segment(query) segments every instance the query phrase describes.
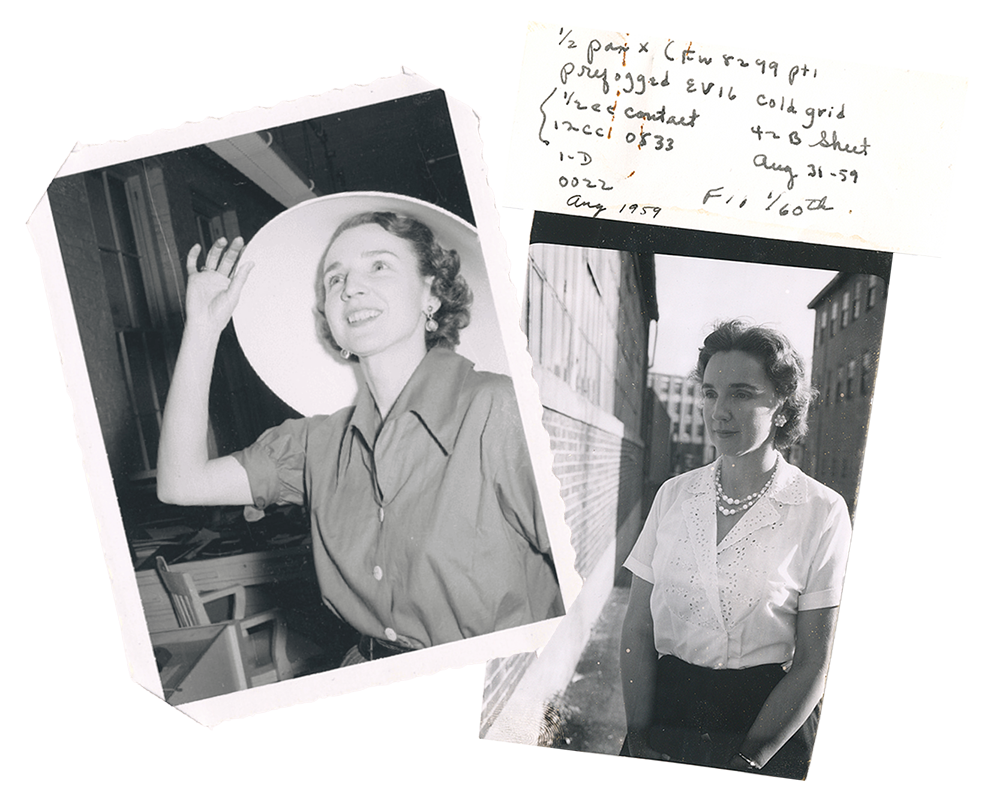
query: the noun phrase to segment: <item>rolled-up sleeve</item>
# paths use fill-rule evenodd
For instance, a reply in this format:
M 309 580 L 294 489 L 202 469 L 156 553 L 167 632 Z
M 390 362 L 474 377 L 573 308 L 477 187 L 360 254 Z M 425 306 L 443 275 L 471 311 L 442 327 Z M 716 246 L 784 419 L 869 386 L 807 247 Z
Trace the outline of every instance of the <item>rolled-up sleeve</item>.
M 665 510 L 672 502 L 676 495 L 677 477 L 661 486 L 656 495 L 649 514 L 641 531 L 631 551 L 625 561 L 624 566 L 639 578 L 653 585 L 655 581 L 653 562 L 659 522 Z
M 834 607 L 840 603 L 851 536 L 850 520 L 845 501 L 839 496 L 835 496 L 824 523 L 820 525 L 820 534 L 816 541 L 815 549 L 811 557 L 805 586 L 798 600 L 798 609 L 802 611 Z
M 263 509 L 270 505 L 283 504 L 304 504 L 306 500 L 305 483 L 307 424 L 306 418 L 287 421 L 266 431 L 250 446 L 232 454 L 246 470 L 255 508 Z

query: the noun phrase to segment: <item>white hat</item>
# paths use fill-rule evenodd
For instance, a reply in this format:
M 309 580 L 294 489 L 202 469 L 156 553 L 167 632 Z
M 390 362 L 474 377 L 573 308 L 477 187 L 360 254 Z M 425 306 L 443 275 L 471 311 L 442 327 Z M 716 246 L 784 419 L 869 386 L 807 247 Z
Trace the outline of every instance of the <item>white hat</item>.
M 330 413 L 353 403 L 358 388 L 354 368 L 318 337 L 314 311 L 316 272 L 330 240 L 339 225 L 355 215 L 367 212 L 392 212 L 414 218 L 431 228 L 439 245 L 459 252 L 461 271 L 474 293 L 471 325 L 461 332 L 460 352 L 475 362 L 480 369 L 507 372 L 507 365 L 481 247 L 475 227 L 440 207 L 410 197 L 378 192 L 337 193 L 306 201 L 288 209 L 266 223 L 247 245 L 238 261 L 255 263 L 233 316 L 237 339 L 255 371 L 275 394 L 303 416 Z

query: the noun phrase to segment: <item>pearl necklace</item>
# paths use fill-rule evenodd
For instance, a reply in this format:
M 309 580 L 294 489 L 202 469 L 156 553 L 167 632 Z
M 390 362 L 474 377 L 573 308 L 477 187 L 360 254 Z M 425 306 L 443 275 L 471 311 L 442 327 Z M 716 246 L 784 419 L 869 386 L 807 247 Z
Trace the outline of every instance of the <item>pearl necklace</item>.
M 773 481 L 775 470 L 761 490 L 752 493 L 742 499 L 730 497 L 724 493 L 721 482 L 721 466 L 715 475 L 716 503 L 717 509 L 725 516 L 732 516 L 746 511 L 767 493 Z

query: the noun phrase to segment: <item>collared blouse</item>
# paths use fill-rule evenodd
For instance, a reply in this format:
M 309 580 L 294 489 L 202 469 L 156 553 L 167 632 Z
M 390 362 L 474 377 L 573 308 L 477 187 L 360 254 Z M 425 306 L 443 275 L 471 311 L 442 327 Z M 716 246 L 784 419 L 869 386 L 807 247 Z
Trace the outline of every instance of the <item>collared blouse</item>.
M 660 654 L 671 654 L 692 664 L 712 668 L 739 668 L 770 663 L 786 664 L 794 657 L 796 612 L 839 605 L 851 532 L 848 510 L 842 497 L 780 458 L 769 492 L 748 510 L 718 545 L 713 480 L 719 462 L 673 478 L 661 487 L 643 530 L 624 565 L 636 575 L 654 586 L 651 603 L 656 651 Z
M 338 615 L 362 633 L 410 648 L 425 647 L 543 620 L 563 611 L 537 490 L 512 384 L 508 377 L 475 371 L 471 362 L 444 348 L 429 350 L 382 424 L 369 390 L 361 388 L 355 406 L 330 415 L 288 421 L 265 432 L 252 446 L 234 455 L 246 469 L 255 505 L 300 504 L 309 507 L 315 565 L 323 600 Z

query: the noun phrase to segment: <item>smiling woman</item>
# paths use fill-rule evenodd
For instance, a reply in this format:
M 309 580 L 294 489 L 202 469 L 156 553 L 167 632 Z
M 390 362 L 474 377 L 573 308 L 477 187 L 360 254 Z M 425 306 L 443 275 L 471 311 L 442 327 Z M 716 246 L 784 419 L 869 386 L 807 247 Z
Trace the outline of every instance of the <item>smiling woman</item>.
M 694 372 L 701 385 L 705 428 L 721 456 L 712 464 L 671 479 L 659 490 L 644 528 L 625 564 L 634 574 L 622 638 L 621 669 L 628 730 L 622 754 L 733 768 L 802 779 L 807 772 L 829 657 L 850 537 L 850 523 L 844 499 L 786 462 L 778 451 L 803 436 L 811 392 L 804 380 L 803 362 L 784 335 L 772 329 L 729 321 L 718 326 L 705 340 Z
M 345 665 L 524 625 L 562 614 L 562 604 L 528 450 L 511 381 L 504 375 L 476 370 L 473 363 L 452 351 L 469 319 L 470 293 L 454 243 L 463 222 L 405 197 L 325 197 L 288 210 L 272 228 L 287 235 L 288 244 L 260 233 L 244 252 L 241 240 L 216 243 L 199 270 L 197 246 L 188 257 L 188 320 L 161 431 L 158 489 L 162 499 L 179 504 L 301 505 L 309 510 L 315 567 L 324 604 L 363 635 L 359 646 L 348 654 Z M 323 341 L 359 368 L 361 381 L 353 406 L 288 421 L 265 432 L 252 446 L 228 456 L 209 459 L 206 442 L 207 398 L 217 338 L 238 303 L 253 268 L 260 283 L 246 303 L 261 312 L 260 339 L 276 339 L 280 363 L 317 329 Z M 322 219 L 323 210 L 341 221 L 315 249 L 316 261 L 297 257 L 296 239 L 319 240 L 320 227 L 297 234 L 296 220 Z M 298 366 L 271 382 L 306 383 L 309 371 L 334 364 L 323 348 L 311 366 Z M 246 315 L 240 328 L 247 355 L 251 323 Z M 285 249 L 282 263 L 274 266 L 264 255 Z M 291 299 L 280 311 L 267 302 L 275 298 Z M 271 335 L 278 328 L 290 335 L 281 342 Z M 296 310 L 316 308 L 314 321 Z
M 414 218 L 389 212 L 364 212 L 347 219 L 337 229 L 318 268 L 315 286 L 319 327 L 323 338 L 347 359 L 360 362 L 379 408 L 386 412 L 391 404 L 379 394 L 384 392 L 379 382 L 396 375 L 405 365 L 417 365 L 426 351 L 436 346 L 455 348 L 460 342 L 459 330 L 469 325 L 472 294 L 460 271 L 460 259 L 456 251 L 442 249 L 430 228 Z M 404 381 L 394 380 L 394 387 L 399 390 Z

